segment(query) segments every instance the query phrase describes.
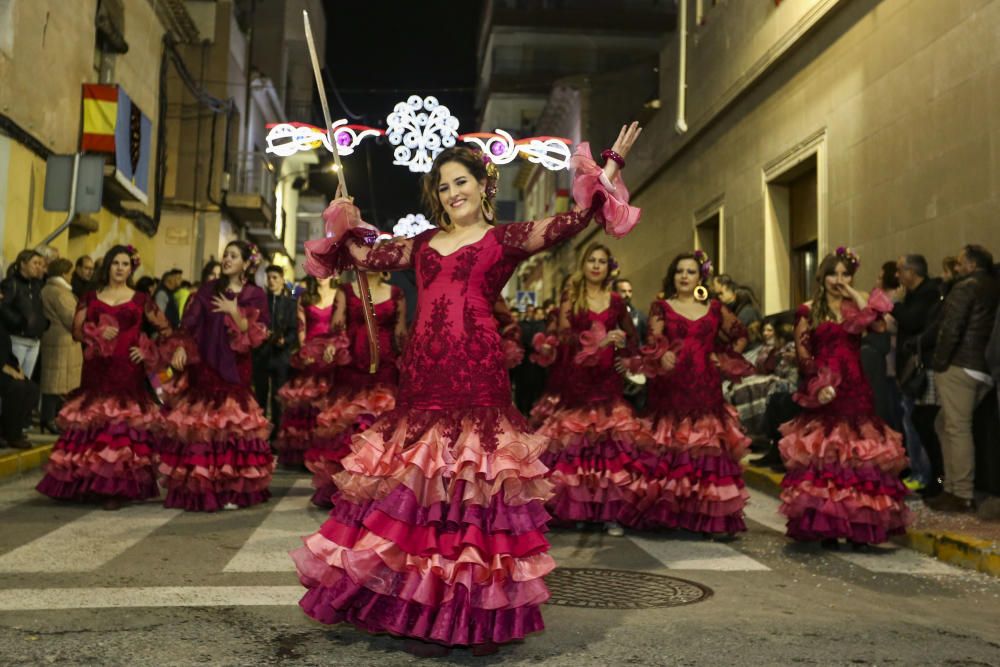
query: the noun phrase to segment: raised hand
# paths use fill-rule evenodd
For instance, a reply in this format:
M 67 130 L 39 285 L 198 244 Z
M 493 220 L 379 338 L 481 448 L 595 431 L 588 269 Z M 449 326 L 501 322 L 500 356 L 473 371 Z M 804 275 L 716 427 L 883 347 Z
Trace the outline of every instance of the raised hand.
M 642 129 L 635 121 L 626 126 L 623 125 L 616 140 L 612 146 L 612 150 L 619 154 L 624 159 L 632 148 L 641 133 Z M 611 183 L 620 169 L 618 164 L 612 160 L 607 160 L 604 169 L 604 174 Z

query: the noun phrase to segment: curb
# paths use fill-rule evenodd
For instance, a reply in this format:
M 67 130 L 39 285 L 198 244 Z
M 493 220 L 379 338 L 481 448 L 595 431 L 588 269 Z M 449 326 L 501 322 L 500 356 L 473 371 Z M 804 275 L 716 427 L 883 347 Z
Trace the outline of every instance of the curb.
M 4 480 L 41 467 L 47 462 L 53 448 L 53 443 L 47 443 L 34 446 L 30 449 L 17 451 L 9 454 L 0 455 L 0 480 Z
M 909 528 L 904 536 L 894 538 L 894 542 L 933 557 L 943 562 L 959 567 L 976 571 L 1000 578 L 1000 554 L 994 542 L 948 531 L 940 531 L 915 528 Z M 752 488 L 775 497 L 780 495 L 783 474 L 745 462 L 742 463 L 745 483 Z

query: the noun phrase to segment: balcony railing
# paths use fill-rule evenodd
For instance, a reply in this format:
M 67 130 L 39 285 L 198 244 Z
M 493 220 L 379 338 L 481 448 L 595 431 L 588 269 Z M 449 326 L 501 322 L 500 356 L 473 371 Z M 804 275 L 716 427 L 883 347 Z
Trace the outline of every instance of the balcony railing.
M 231 167 L 229 186 L 226 202 L 229 208 L 237 212 L 245 222 L 269 221 L 273 219 L 275 204 L 275 175 L 264 153 L 260 152 L 238 152 L 230 163 Z

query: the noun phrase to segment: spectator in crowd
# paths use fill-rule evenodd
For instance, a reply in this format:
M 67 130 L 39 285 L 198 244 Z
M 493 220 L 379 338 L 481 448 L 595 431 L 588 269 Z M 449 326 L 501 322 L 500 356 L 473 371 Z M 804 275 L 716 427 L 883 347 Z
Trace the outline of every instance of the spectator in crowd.
M 722 301 L 722 295 L 725 290 L 732 292 L 736 286 L 736 283 L 732 277 L 728 274 L 723 273 L 715 276 L 711 279 L 709 287 L 712 296 Z
M 135 284 L 135 289 L 136 291 L 145 293 L 152 297 L 156 290 L 158 283 L 154 277 L 148 276 L 141 276 Z
M 41 338 L 41 364 L 40 387 L 42 396 L 40 418 L 41 430 L 59 435 L 55 419 L 62 406 L 63 397 L 80 386 L 83 357 L 81 345 L 73 339 L 73 325 L 78 299 L 73 293 L 71 281 L 75 273 L 74 264 L 69 259 L 59 258 L 50 262 L 47 269 L 48 279 L 41 291 L 43 312 L 50 325 Z
M 83 255 L 76 260 L 71 280 L 73 294 L 79 299 L 86 293 L 94 289 L 93 279 L 95 271 L 95 264 L 94 259 L 87 255 Z
M 899 285 L 892 296 L 895 303 L 892 315 L 897 325 L 896 374 L 900 389 L 903 414 L 902 424 L 910 466 L 909 487 L 921 491 L 925 497 L 939 494 L 943 467 L 940 444 L 934 426 L 934 421 L 938 411 L 932 360 L 937 334 L 936 324 L 941 306 L 941 281 L 928 276 L 928 265 L 924 255 L 909 254 L 900 257 L 895 265 Z
M 175 292 L 179 287 L 183 279 L 183 274 L 181 270 L 177 269 L 171 269 L 164 273 L 154 295 L 154 300 L 156 304 L 165 315 L 172 328 L 176 329 L 179 325 L 180 321 L 180 313 L 174 295 Z
M 713 280 L 713 285 L 717 285 L 719 290 L 718 297 L 737 317 L 746 328 L 754 322 L 760 322 L 762 318 L 755 296 L 751 288 L 734 283 L 731 277 L 726 274 L 722 274 Z
M 977 406 L 988 393 L 993 383 L 986 361 L 986 349 L 993 327 L 1000 295 L 1000 284 L 992 275 L 993 257 L 983 246 L 966 245 L 958 256 L 958 276 L 944 301 L 933 361 L 941 406 L 936 425 L 942 448 L 944 464 L 944 492 L 926 502 L 931 508 L 939 511 L 968 512 L 974 510 L 975 450 L 973 435 L 973 414 Z
M 34 249 L 42 258 L 44 266 L 42 279 L 44 283 L 45 274 L 44 271 L 47 271 L 48 264 L 52 261 L 59 258 L 60 256 L 59 250 L 47 244 L 40 244 Z
M 213 259 L 206 263 L 202 270 L 201 275 L 200 283 L 203 284 L 213 280 L 218 280 L 222 274 L 222 268 L 221 263 Z
M 24 415 L 29 414 L 40 398 L 38 386 L 29 379 L 20 368 L 18 359 L 13 352 L 12 340 L 0 318 L 0 434 L 8 447 L 19 449 L 29 449 L 32 445 L 23 432 L 25 420 Z
M 0 304 L 0 319 L 11 340 L 13 354 L 17 360 L 19 369 L 28 377 L 32 376 L 38 356 L 41 337 L 48 325 L 43 312 L 41 300 L 42 279 L 45 271 L 45 261 L 39 253 L 33 250 L 23 250 L 18 255 L 15 261 L 8 269 L 7 276 L 0 285 L 2 300 Z
M 173 299 L 176 303 L 179 315 L 182 319 L 188 301 L 190 297 L 196 290 L 190 281 L 182 280 L 173 295 Z
M 898 395 L 895 383 L 895 340 L 896 322 L 888 313 L 884 318 L 886 323 L 885 331 L 879 332 L 868 330 L 862 339 L 860 352 L 862 368 L 872 390 L 876 414 L 898 432 L 902 427 Z M 892 295 L 899 286 L 896 276 L 896 262 L 886 262 L 880 267 L 874 288 L 884 292 L 888 296 Z
M 254 351 L 253 360 L 254 387 L 257 400 L 263 410 L 270 408 L 270 421 L 274 426 L 281 422 L 281 403 L 277 392 L 288 380 L 292 352 L 297 341 L 297 303 L 285 284 L 283 267 L 271 265 L 266 268 L 266 279 L 267 299 L 271 318 L 267 341 Z
M 644 342 L 646 338 L 647 315 L 640 309 L 635 307 L 632 302 L 633 292 L 633 287 L 631 281 L 626 278 L 619 278 L 614 281 L 613 286 L 614 291 L 620 295 L 625 303 L 628 314 L 638 335 L 640 342 Z
M 958 258 L 954 256 L 945 256 L 942 261 L 942 293 L 946 296 L 959 275 L 958 268 Z

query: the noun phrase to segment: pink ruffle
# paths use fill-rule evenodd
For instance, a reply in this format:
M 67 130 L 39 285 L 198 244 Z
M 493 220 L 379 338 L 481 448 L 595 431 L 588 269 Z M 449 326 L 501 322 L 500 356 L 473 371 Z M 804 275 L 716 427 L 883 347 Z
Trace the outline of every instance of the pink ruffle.
M 325 224 L 325 238 L 305 241 L 306 261 L 305 268 L 308 273 L 319 278 L 326 278 L 342 270 L 353 268 L 353 262 L 344 243 L 350 236 L 370 245 L 378 235 L 378 230 L 361 219 L 360 212 L 349 198 L 333 199 L 323 213 Z
M 174 332 L 169 336 L 161 340 L 159 344 L 161 358 L 170 363 L 177 348 L 183 347 L 186 352 L 188 365 L 194 365 L 200 363 L 200 356 L 197 345 L 191 336 L 182 330 L 179 330 Z
M 647 377 L 652 378 L 670 373 L 673 368 L 665 368 L 661 360 L 667 352 L 672 352 L 674 356 L 674 363 L 676 363 L 676 356 L 682 345 L 682 341 L 678 340 L 672 343 L 662 336 L 658 336 L 650 344 L 640 347 L 639 354 L 624 359 L 624 363 L 627 370 L 632 373 L 641 373 Z
M 799 483 L 783 484 L 781 513 L 788 517 L 787 532 L 790 537 L 801 540 L 816 540 L 832 538 L 845 538 L 853 541 L 873 544 L 886 541 L 890 536 L 903 533 L 910 520 L 910 513 L 902 498 L 881 494 L 870 494 L 856 488 L 840 488 L 821 483 L 817 485 L 810 480 L 803 480 Z
M 135 431 L 143 432 L 157 430 L 161 426 L 163 417 L 161 409 L 145 394 L 138 397 L 100 397 L 81 393 L 69 399 L 64 405 L 57 416 L 57 425 L 65 431 L 76 430 L 90 431 L 103 429 L 110 425 L 123 424 Z
M 336 366 L 346 365 L 351 362 L 350 343 L 346 335 L 341 333 L 328 335 L 315 336 L 304 343 L 292 360 L 292 366 L 296 368 L 325 369 L 331 369 Z M 325 359 L 325 354 L 328 347 L 334 347 L 333 359 L 328 363 Z
M 317 437 L 321 439 L 330 439 L 336 437 L 341 432 L 354 426 L 364 415 L 379 416 L 394 409 L 396 404 L 395 391 L 391 386 L 380 384 L 351 393 L 342 393 L 320 411 L 316 420 Z
M 780 426 L 783 437 L 779 443 L 780 452 L 788 470 L 836 464 L 849 467 L 871 465 L 896 475 L 903 470 L 908 463 L 902 443 L 902 435 L 890 428 L 876 416 L 867 416 L 852 418 L 842 418 L 805 413 Z
M 548 367 L 555 361 L 559 342 L 555 335 L 547 335 L 542 332 L 537 332 L 532 339 L 532 347 L 534 351 L 529 357 L 530 361 L 541 367 Z
M 227 440 L 245 438 L 267 440 L 270 434 L 271 426 L 258 406 L 254 402 L 245 409 L 235 397 L 227 396 L 216 404 L 210 404 L 205 401 L 188 399 L 182 396 L 173 404 L 164 421 L 164 429 L 168 438 L 185 442 L 226 442 Z
M 607 335 L 607 331 L 604 325 L 599 321 L 594 321 L 590 329 L 579 334 L 580 349 L 575 355 L 573 360 L 575 364 L 582 366 L 592 366 L 598 363 L 602 355 L 603 349 L 600 345 Z
M 259 310 L 254 308 L 239 308 L 240 313 L 247 321 L 248 326 L 246 331 L 241 331 L 231 316 L 226 316 L 224 322 L 230 334 L 230 346 L 234 352 L 241 354 L 249 352 L 263 344 L 268 339 L 268 330 L 266 325 L 258 321 L 260 314 Z
M 725 403 L 717 412 L 707 412 L 699 414 L 676 414 L 670 413 L 655 415 L 652 422 L 652 438 L 661 447 L 671 450 L 688 452 L 692 457 L 723 455 L 733 461 L 739 461 L 746 453 L 750 440 L 742 430 L 736 410 Z
M 159 371 L 170 360 L 163 361 L 160 356 L 158 346 L 149 337 L 141 332 L 136 345 L 140 351 L 142 356 L 142 362 L 148 374 Z
M 104 332 L 111 328 L 119 328 L 119 324 L 116 318 L 107 313 L 102 313 L 96 323 L 88 321 L 83 324 L 84 345 L 84 357 L 89 360 L 98 357 L 107 357 L 112 355 L 117 345 L 117 337 L 108 340 L 104 338 Z
M 302 404 L 313 405 L 330 395 L 331 389 L 330 378 L 319 373 L 319 368 L 316 373 L 310 372 L 300 375 L 284 385 L 278 391 L 278 395 L 283 405 L 287 408 Z
M 819 368 L 815 375 L 808 381 L 805 391 L 796 391 L 793 396 L 794 401 L 805 408 L 814 409 L 823 406 L 818 397 L 820 392 L 827 387 L 835 389 L 840 386 L 842 380 L 839 373 L 828 367 Z
M 716 350 L 716 356 L 720 372 L 724 378 L 736 383 L 740 382 L 742 379 L 756 375 L 756 368 L 746 360 L 743 356 L 730 348 L 721 348 Z
M 653 439 L 647 424 L 636 416 L 632 408 L 624 401 L 619 399 L 614 401 L 582 407 L 564 407 L 556 410 L 541 426 L 537 431 L 538 435 L 545 437 L 549 442 L 548 449 L 558 448 L 562 445 L 568 445 L 578 440 L 579 436 L 586 434 L 590 436 L 598 434 L 610 437 L 618 441 L 646 445 L 651 444 Z
M 629 205 L 630 196 L 619 171 L 616 175 L 613 183 L 608 184 L 602 168 L 596 164 L 592 156 L 589 142 L 580 142 L 571 160 L 571 166 L 575 173 L 572 188 L 573 199 L 581 206 L 590 205 L 596 197 L 603 198 L 603 202 L 598 210 L 594 210 L 596 220 L 611 237 L 622 238 L 640 221 L 641 212 L 639 208 Z

